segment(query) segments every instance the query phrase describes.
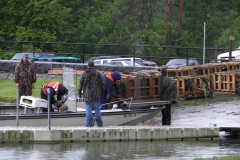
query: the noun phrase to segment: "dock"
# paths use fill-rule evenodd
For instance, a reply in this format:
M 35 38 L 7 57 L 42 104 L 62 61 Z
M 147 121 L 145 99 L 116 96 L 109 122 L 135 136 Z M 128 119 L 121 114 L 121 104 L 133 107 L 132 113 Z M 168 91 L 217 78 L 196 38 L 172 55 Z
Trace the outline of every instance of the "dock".
M 77 142 L 89 142 L 100 141 L 104 142 L 119 141 L 117 142 L 126 141 L 143 141 L 141 140 L 150 141 L 160 141 L 177 140 L 181 141 L 186 140 L 192 140 L 196 141 L 201 140 L 210 140 L 208 141 L 218 140 L 219 136 L 219 127 L 202 127 L 180 126 L 151 126 L 120 126 L 92 127 L 78 126 L 74 127 L 58 126 L 56 127 L 52 126 L 50 131 L 48 126 L 39 127 L 19 126 L 12 126 L 0 127 L 0 138 L 2 143 L 63 143 L 68 142 L 72 143 Z

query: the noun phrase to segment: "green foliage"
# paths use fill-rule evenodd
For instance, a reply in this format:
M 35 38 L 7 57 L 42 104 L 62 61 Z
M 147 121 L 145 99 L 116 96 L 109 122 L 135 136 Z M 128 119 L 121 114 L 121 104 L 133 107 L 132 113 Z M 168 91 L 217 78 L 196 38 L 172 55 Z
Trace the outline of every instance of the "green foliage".
M 85 0 L 40 0 L 36 1 L 32 0 L 27 1 L 17 0 L 0 0 L 1 9 L 0 12 L 1 16 L 0 23 L 0 40 L 11 40 L 26 41 L 70 43 L 72 42 L 79 43 L 110 44 L 129 44 L 129 46 L 100 46 L 96 47 L 89 44 L 84 46 L 61 44 L 46 44 L 48 43 L 35 44 L 27 42 L 23 43 L 17 43 L 1 44 L 1 49 L 12 51 L 39 51 L 61 53 L 79 53 L 102 54 L 107 55 L 112 54 L 125 56 L 130 55 L 135 51 L 137 56 L 158 56 L 162 55 L 162 48 L 152 47 L 133 47 L 130 45 L 163 46 L 163 36 L 166 36 L 166 46 L 202 47 L 203 43 L 203 23 L 206 22 L 206 48 L 214 48 L 217 41 L 220 48 L 228 48 L 229 44 L 229 36 L 234 36 L 233 48 L 239 47 L 240 41 L 240 29 L 238 24 L 240 23 L 240 2 L 236 0 L 227 1 L 221 0 L 201 1 L 203 0 L 184 1 L 183 9 L 181 37 L 179 37 L 179 14 L 179 10 L 180 0 L 173 0 L 167 15 L 166 14 L 167 0 L 161 1 L 140 1 L 124 0 L 104 1 L 93 0 L 89 1 Z M 183 48 L 180 51 L 180 56 L 186 57 L 186 56 L 199 58 L 202 57 L 202 50 L 187 50 Z M 177 57 L 176 50 L 167 48 L 165 52 L 165 57 Z M 206 52 L 208 58 L 214 58 L 214 53 L 213 50 Z M 158 64 L 162 63 L 160 59 L 154 59 Z M 166 22 L 163 21 L 167 18 Z

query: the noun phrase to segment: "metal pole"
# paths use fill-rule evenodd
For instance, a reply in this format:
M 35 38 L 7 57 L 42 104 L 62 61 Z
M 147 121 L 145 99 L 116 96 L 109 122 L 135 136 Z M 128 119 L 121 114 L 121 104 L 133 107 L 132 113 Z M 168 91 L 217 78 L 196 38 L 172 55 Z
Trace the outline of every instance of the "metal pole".
M 16 120 L 16 126 L 19 126 L 19 88 L 17 88 L 17 94 L 16 107 L 16 113 L 17 111 Z
M 232 41 L 236 39 L 234 38 L 236 37 L 230 36 L 229 43 L 229 62 L 232 61 Z
M 51 119 L 50 115 L 51 109 L 50 94 L 50 90 L 48 87 L 47 91 L 47 95 L 48 107 L 48 130 L 51 130 Z
M 136 47 L 135 45 L 133 49 L 134 53 L 134 65 L 133 65 L 135 68 L 135 61 L 136 51 Z
M 205 64 L 205 48 L 206 34 L 206 22 L 204 22 L 204 34 L 203 47 L 203 64 Z

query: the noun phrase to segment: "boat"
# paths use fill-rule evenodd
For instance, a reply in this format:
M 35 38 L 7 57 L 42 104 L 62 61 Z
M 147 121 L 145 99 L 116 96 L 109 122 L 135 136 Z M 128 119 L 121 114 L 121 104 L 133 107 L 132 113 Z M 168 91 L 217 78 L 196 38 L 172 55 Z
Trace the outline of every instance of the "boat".
M 152 101 L 149 106 L 147 103 L 144 103 L 150 107 L 142 109 L 136 108 L 138 109 L 131 109 L 131 102 L 127 102 L 127 100 L 131 101 L 131 99 L 127 99 L 109 103 L 107 104 L 112 104 L 112 109 L 102 110 L 101 111 L 102 118 L 104 126 L 117 126 L 132 125 L 136 125 L 142 122 L 152 118 L 158 114 L 164 108 L 164 104 L 160 101 L 156 101 L 155 104 Z M 42 99 L 30 96 L 21 96 L 20 104 L 19 105 L 25 108 L 24 113 L 16 114 L 17 113 L 9 114 L 0 114 L 0 126 L 16 126 L 17 122 L 17 116 L 18 118 L 19 126 L 48 126 L 48 113 L 44 113 L 40 112 L 40 108 L 46 108 L 48 103 L 47 101 Z M 69 107 L 68 111 L 62 112 L 51 112 L 50 115 L 51 126 L 84 126 L 86 119 L 86 113 L 84 108 L 79 107 L 79 108 L 75 107 L 76 111 L 71 111 L 73 107 Z M 36 109 L 36 112 L 32 113 L 27 112 L 27 109 Z M 116 105 L 120 103 L 125 104 L 120 107 Z M 69 102 L 73 100 L 70 99 Z M 81 102 L 82 104 L 85 102 Z M 94 117 L 94 110 L 93 115 Z
M 63 85 L 68 88 L 69 92 L 64 102 L 68 107 L 67 111 L 60 112 L 42 113 L 42 108 L 48 108 L 48 101 L 40 98 L 29 96 L 21 96 L 20 101 L 21 102 L 17 102 L 16 110 L 11 109 L 11 110 L 4 109 L 4 114 L 0 114 L 0 126 L 16 126 L 17 123 L 20 126 L 47 126 L 50 120 L 52 126 L 84 126 L 86 121 L 86 112 L 84 99 L 78 98 L 76 92 L 76 85 L 74 85 L 74 78 L 73 74 L 74 70 L 68 67 L 63 67 Z M 164 110 L 165 105 L 170 103 L 170 101 L 159 101 L 132 103 L 132 97 L 127 99 L 122 99 L 112 102 L 104 104 L 111 108 L 105 110 L 101 110 L 101 114 L 104 126 L 134 125 L 136 125 L 140 123 L 150 119 L 157 115 L 163 108 Z M 94 110 L 93 112 L 93 118 L 94 116 Z M 50 119 L 47 118 L 50 117 Z

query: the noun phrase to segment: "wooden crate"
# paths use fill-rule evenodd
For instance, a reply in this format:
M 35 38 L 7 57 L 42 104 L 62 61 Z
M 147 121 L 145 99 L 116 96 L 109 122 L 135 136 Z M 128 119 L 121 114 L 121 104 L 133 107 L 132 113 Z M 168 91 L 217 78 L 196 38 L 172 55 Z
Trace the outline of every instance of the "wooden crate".
M 179 97 L 184 99 L 200 97 L 205 97 L 204 91 L 202 87 L 203 83 L 203 78 L 208 78 L 205 76 L 196 76 L 192 77 L 188 76 L 181 76 L 183 77 L 178 77 L 178 79 L 173 79 L 177 87 L 177 92 Z M 191 87 L 188 87 L 187 83 L 190 82 L 191 82 Z M 209 91 L 211 96 L 213 91 L 211 88 Z
M 123 75 L 123 80 L 125 81 L 126 97 L 127 98 L 131 98 L 131 96 L 134 100 L 145 99 L 146 101 L 149 100 L 160 100 L 160 93 L 161 77 L 159 76 L 147 76 L 145 81 L 141 80 L 135 76 L 130 76 L 124 77 Z
M 214 87 L 214 92 L 219 93 L 235 94 L 236 92 L 236 76 L 240 74 L 240 73 L 223 72 L 218 72 L 220 73 L 215 73 L 213 77 Z
M 240 62 L 236 61 L 237 62 L 228 62 L 227 67 L 227 71 L 236 70 L 236 69 L 240 69 Z
M 167 76 L 171 77 L 180 76 L 185 76 L 194 75 L 194 68 L 192 67 L 183 67 L 179 68 L 171 68 L 167 69 Z

